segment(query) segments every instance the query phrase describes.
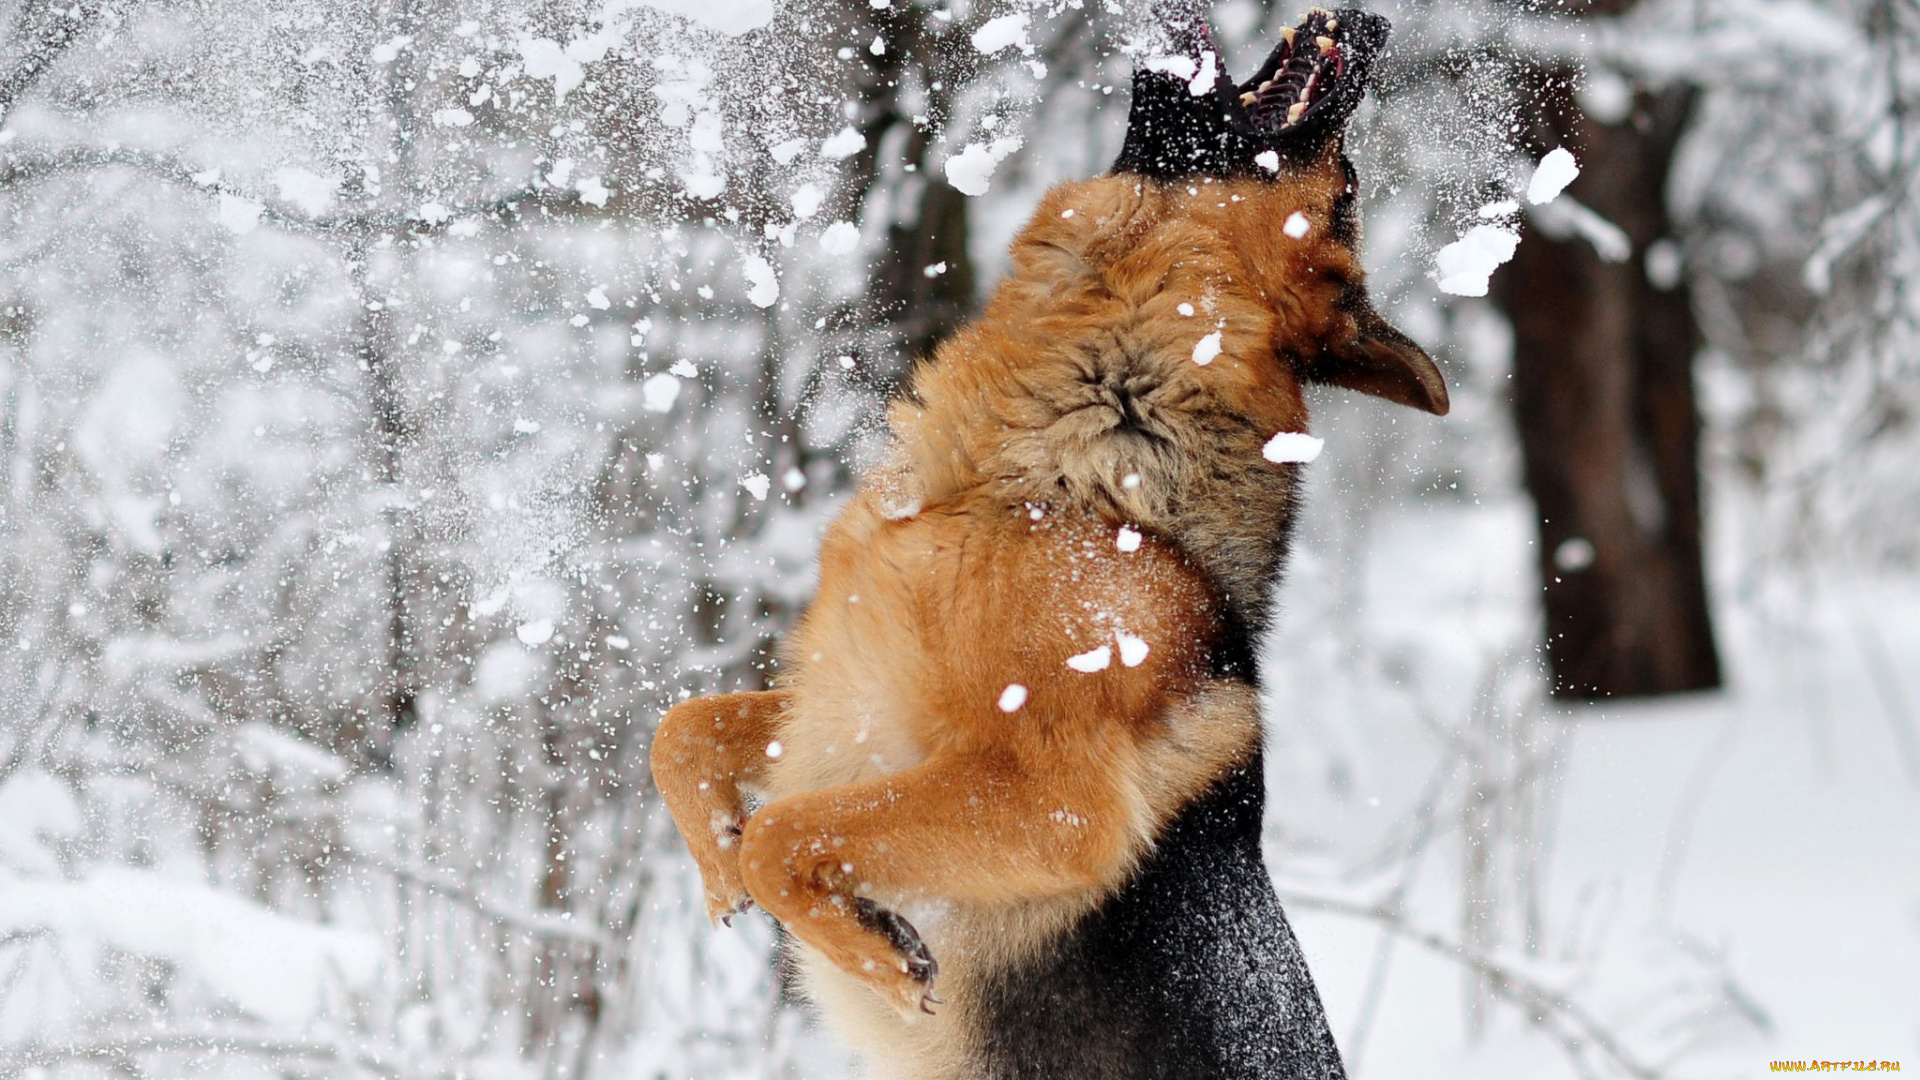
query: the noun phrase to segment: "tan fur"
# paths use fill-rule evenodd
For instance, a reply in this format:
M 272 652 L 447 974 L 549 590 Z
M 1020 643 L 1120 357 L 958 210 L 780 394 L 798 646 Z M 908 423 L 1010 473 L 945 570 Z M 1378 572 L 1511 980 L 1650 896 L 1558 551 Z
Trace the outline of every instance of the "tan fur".
M 1265 462 L 1260 449 L 1274 433 L 1307 429 L 1296 364 L 1378 348 L 1340 299 L 1360 286 L 1360 265 L 1332 223 L 1347 174 L 1333 151 L 1318 165 L 1281 179 L 1157 183 L 1121 174 L 1056 187 L 1014 243 L 1011 272 L 977 321 L 944 342 L 891 413 L 895 455 L 868 476 L 823 540 L 818 596 L 786 645 L 779 690 L 687 702 L 662 720 L 653 762 L 660 788 L 705 878 L 716 915 L 755 900 L 794 934 L 811 996 L 885 1076 L 964 1077 L 973 989 L 981 976 L 1043 948 L 1125 879 L 1171 817 L 1257 748 L 1260 723 L 1250 686 L 1208 676 L 1210 653 L 1267 585 L 1292 496 L 1294 468 Z M 939 962 L 938 984 L 914 976 L 893 943 L 856 917 L 860 898 L 907 916 Z M 742 786 L 763 788 L 767 799 L 735 844 L 729 829 L 743 818 Z M 1067 659 L 1105 646 L 1112 655 L 1104 670 L 1078 672 Z M 1194 345 L 1217 329 L 1224 348 L 1210 364 L 1195 364 Z M 1147 642 L 1144 661 L 1123 664 L 1118 634 Z M 1011 715 L 996 702 L 1016 682 L 1029 694 Z M 1131 553 L 1115 544 L 1122 525 L 1145 535 Z M 1297 212 L 1310 224 L 1300 239 L 1282 227 Z

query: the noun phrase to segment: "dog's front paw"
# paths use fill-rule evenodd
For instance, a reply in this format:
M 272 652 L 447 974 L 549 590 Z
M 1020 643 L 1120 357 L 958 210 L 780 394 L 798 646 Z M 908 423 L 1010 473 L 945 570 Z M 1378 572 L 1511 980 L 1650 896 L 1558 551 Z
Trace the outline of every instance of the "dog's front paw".
M 935 1007 L 945 1003 L 933 992 L 938 973 L 938 963 L 913 925 L 901 915 L 868 899 L 855 899 L 855 913 L 860 925 L 882 937 L 895 953 L 895 963 L 887 970 L 867 973 L 870 979 L 894 1007 L 910 1017 L 916 1013 L 935 1014 Z
M 744 884 L 740 864 L 740 839 L 743 829 L 737 821 L 716 815 L 713 830 L 715 842 L 711 849 L 695 850 L 696 862 L 701 875 L 706 896 L 706 909 L 711 923 L 731 926 L 733 916 L 749 910 L 754 903 Z

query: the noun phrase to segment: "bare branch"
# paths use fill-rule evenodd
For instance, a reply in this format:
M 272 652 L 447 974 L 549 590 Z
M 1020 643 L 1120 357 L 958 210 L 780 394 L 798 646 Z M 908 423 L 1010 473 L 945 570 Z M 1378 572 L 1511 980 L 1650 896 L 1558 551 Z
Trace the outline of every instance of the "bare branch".
M 120 1033 L 63 1042 L 32 1041 L 0 1047 L 0 1080 L 13 1080 L 31 1070 L 47 1068 L 68 1062 L 85 1061 L 115 1063 L 150 1054 L 200 1051 L 223 1054 L 244 1054 L 274 1059 L 299 1058 L 350 1063 L 380 1076 L 401 1078 L 413 1075 L 375 1052 L 363 1047 L 344 1047 L 333 1042 L 262 1032 L 209 1030 L 203 1031 L 149 1031 Z
M 518 909 L 487 898 L 462 883 L 427 869 L 402 864 L 367 852 L 350 849 L 336 849 L 336 853 L 469 907 L 504 927 L 522 931 L 539 937 L 572 941 L 598 947 L 608 947 L 614 943 L 610 935 L 600 928 L 548 913 Z
M 1590 1044 L 1635 1080 L 1659 1080 L 1663 1072 L 1629 1052 L 1618 1035 L 1572 999 L 1505 964 L 1437 934 L 1412 925 L 1398 912 L 1382 905 L 1366 906 L 1333 897 L 1287 892 L 1282 894 L 1283 903 L 1297 908 L 1326 911 L 1376 922 L 1397 936 L 1461 964 L 1483 978 L 1491 991 L 1532 1013 L 1559 1019 L 1566 1027 L 1547 1025 L 1557 1040 L 1576 1058 Z
M 262 220 L 291 233 L 356 235 L 377 232 L 402 232 L 417 236 L 443 234 L 455 222 L 476 217 L 499 219 L 532 214 L 554 221 L 584 221 L 647 215 L 694 217 L 718 215 L 724 208 L 713 200 L 694 200 L 663 185 L 622 191 L 600 206 L 583 202 L 575 191 L 547 186 L 520 186 L 498 195 L 448 207 L 428 219 L 416 211 L 378 209 L 310 218 L 287 212 L 253 192 L 223 180 L 171 155 L 123 147 L 111 148 L 68 148 L 37 156 L 18 155 L 0 160 L 0 188 L 96 169 L 125 167 L 178 187 L 244 199 L 260 204 Z
M 82 37 L 82 31 L 88 28 L 99 12 L 98 0 L 90 0 L 68 10 L 41 4 L 22 4 L 10 36 L 15 41 L 32 40 L 26 45 L 21 65 L 0 76 L 0 116 L 4 116 L 23 93 L 48 71 L 59 57 Z M 39 27 L 30 29 L 27 25 L 36 12 L 43 20 Z

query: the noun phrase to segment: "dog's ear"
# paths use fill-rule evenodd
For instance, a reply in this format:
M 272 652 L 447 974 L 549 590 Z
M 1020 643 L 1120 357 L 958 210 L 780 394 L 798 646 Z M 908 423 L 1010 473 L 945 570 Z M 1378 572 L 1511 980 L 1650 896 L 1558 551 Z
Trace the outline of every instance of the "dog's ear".
M 1361 301 L 1352 312 L 1356 333 L 1353 340 L 1330 347 L 1317 359 L 1307 364 L 1303 375 L 1309 380 L 1360 391 L 1440 416 L 1446 415 L 1450 408 L 1448 392 L 1439 369 L 1425 351 L 1374 311 L 1370 303 Z

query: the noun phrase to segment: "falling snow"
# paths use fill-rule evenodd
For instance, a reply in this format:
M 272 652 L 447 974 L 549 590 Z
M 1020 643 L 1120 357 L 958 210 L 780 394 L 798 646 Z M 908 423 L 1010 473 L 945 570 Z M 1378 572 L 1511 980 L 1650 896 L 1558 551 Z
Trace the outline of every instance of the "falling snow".
M 1095 673 L 1110 667 L 1113 651 L 1110 646 L 1102 645 L 1089 651 L 1069 657 L 1066 662 L 1067 666 L 1079 673 Z
M 1562 146 L 1551 151 L 1541 160 L 1528 184 L 1526 194 L 1528 202 L 1536 206 L 1552 202 L 1579 174 L 1580 170 L 1571 152 Z
M 0 11 L 0 816 L 0 1074 L 59 1080 L 98 1076 L 841 1079 L 859 1071 L 782 991 L 771 924 L 755 912 L 710 931 L 700 883 L 648 780 L 653 724 L 693 697 L 780 685 L 785 635 L 812 596 L 819 537 L 860 471 L 890 459 L 886 404 L 927 344 L 1006 276 L 1005 245 L 1051 181 L 1103 172 L 1115 156 L 1135 61 L 1204 94 L 1273 44 L 1266 11 L 1223 4 L 1209 47 L 1183 56 L 1145 28 L 1146 7 L 669 0 L 427 7 L 213 1 L 191 4 L 14 3 Z M 1913 335 L 1902 324 L 1915 216 L 1902 169 L 1901 26 L 1846 7 L 1640 3 L 1630 50 L 1614 25 L 1527 4 L 1466 13 L 1401 5 L 1382 83 L 1350 130 L 1373 302 L 1445 369 L 1456 408 L 1440 420 L 1340 391 L 1309 391 L 1315 429 L 1339 433 L 1338 458 L 1304 473 L 1294 562 L 1259 650 L 1270 801 L 1264 840 L 1356 1076 L 1623 1075 L 1584 1030 L 1570 1053 L 1535 1006 L 1564 997 L 1642 1061 L 1676 1076 L 1749 1075 L 1758 1061 L 1831 1047 L 1912 1057 L 1920 877 L 1911 728 L 1920 605 L 1913 574 Z M 1693 374 L 1712 507 L 1708 566 L 1732 689 L 1687 700 L 1543 706 L 1539 589 L 1588 586 L 1632 558 L 1605 537 L 1536 533 L 1510 422 L 1511 333 L 1487 295 L 1496 270 L 1542 236 L 1570 242 L 1712 316 Z M 1607 165 L 1558 148 L 1527 169 L 1537 109 L 1514 89 L 1550 47 L 1589 123 L 1622 132 L 1674 87 L 1696 96 L 1669 182 L 1674 234 L 1643 243 L 1565 189 Z M 1020 732 L 1053 722 L 1047 679 L 1084 691 L 1192 646 L 1104 614 L 1060 671 L 1059 649 L 972 688 Z M 1143 581 L 1183 547 L 1152 518 L 1165 462 L 1146 452 L 1099 459 L 1121 487 L 1085 552 Z M 1181 316 L 1157 343 L 1194 383 L 1272 370 L 1224 353 L 1220 297 L 1192 279 L 1142 305 Z M 876 656 L 875 691 L 834 748 L 765 743 L 767 759 L 900 762 Z M 873 504 L 889 528 L 946 510 L 941 493 L 904 468 Z M 1524 1008 L 1462 988 L 1466 952 L 1553 991 Z M 1264 444 L 1266 462 L 1314 462 L 1323 442 L 1296 430 Z M 1085 809 L 1049 801 L 1041 821 L 1084 829 Z M 1075 231 L 1108 227 L 1087 201 L 1059 214 Z M 1409 950 L 1376 912 L 1447 948 Z M 1292 167 L 1263 150 L 1244 182 Z M 1820 330 L 1817 363 L 1801 357 L 1800 322 Z M 1313 234 L 1304 211 L 1278 228 L 1292 242 Z
M 1267 461 L 1278 463 L 1309 463 L 1317 459 L 1324 446 L 1324 440 L 1306 433 L 1294 432 L 1280 432 L 1275 435 L 1263 446 L 1262 455 Z
M 1204 366 L 1209 364 L 1221 354 L 1223 347 L 1223 331 L 1216 330 L 1201 338 L 1193 347 L 1190 358 L 1194 364 Z

